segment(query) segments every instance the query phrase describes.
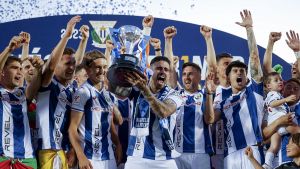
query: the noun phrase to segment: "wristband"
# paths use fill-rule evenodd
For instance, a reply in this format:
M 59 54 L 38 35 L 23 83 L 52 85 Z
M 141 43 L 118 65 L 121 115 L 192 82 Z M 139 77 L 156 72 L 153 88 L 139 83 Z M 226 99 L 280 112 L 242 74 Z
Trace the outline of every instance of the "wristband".
M 294 53 L 296 57 L 296 59 L 299 59 L 300 57 L 300 51 L 296 51 L 298 52 L 294 52 Z
M 214 95 L 213 91 L 212 93 L 210 93 L 206 92 L 207 95 Z
M 156 51 L 161 51 L 161 48 L 157 48 L 157 49 L 154 50 Z

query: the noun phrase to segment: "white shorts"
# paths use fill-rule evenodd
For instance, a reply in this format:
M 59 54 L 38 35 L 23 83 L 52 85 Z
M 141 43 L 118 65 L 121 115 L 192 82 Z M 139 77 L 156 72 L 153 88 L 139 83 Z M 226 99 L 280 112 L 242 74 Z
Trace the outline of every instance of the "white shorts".
M 211 157 L 212 167 L 215 169 L 224 169 L 224 154 L 216 154 Z
M 127 161 L 125 164 L 125 169 L 177 169 L 177 167 L 175 162 L 176 161 L 172 159 L 168 160 L 153 160 L 137 157 L 129 156 L 127 157 Z
M 279 118 L 285 115 L 286 115 L 286 113 L 277 111 L 278 112 L 271 112 L 273 113 L 268 112 L 267 117 L 268 125 L 269 125 Z
M 117 169 L 116 163 L 115 159 L 111 160 L 102 160 L 104 161 L 98 160 L 90 160 L 89 158 L 89 160 L 91 163 L 94 169 Z
M 268 125 L 269 125 L 279 118 L 287 114 L 282 112 L 276 111 L 278 112 L 267 113 L 267 119 Z M 288 133 L 285 128 L 286 127 L 280 127 L 278 130 L 278 132 L 280 136 L 284 135 Z
M 199 169 L 199 166 L 201 166 L 201 169 L 211 169 L 210 160 L 210 156 L 208 154 L 204 154 L 188 153 L 181 153 L 183 154 L 179 157 L 175 159 L 178 169 Z
M 255 169 L 248 158 L 246 154 L 245 156 L 245 150 L 246 148 L 239 150 L 229 154 L 224 159 L 224 169 Z M 251 146 L 251 147 L 253 151 L 253 155 L 256 160 L 260 163 L 261 162 L 260 153 L 257 146 Z

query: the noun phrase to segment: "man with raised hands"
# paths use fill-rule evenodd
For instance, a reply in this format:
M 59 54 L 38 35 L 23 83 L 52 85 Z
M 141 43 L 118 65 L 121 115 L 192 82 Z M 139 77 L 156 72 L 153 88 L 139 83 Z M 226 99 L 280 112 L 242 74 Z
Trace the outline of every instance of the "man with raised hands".
M 224 162 L 224 168 L 244 168 L 242 169 L 254 168 L 251 164 L 244 153 L 244 149 L 248 146 L 252 146 L 255 158 L 259 161 L 261 160 L 260 151 L 258 147 L 262 141 L 261 126 L 263 107 L 263 96 L 262 71 L 260 65 L 259 57 L 252 26 L 252 19 L 251 14 L 248 10 L 244 10 L 241 14 L 243 22 L 238 24 L 246 28 L 248 40 L 248 45 L 250 53 L 250 71 L 252 79 L 248 81 L 247 74 L 247 65 L 239 61 L 230 62 L 226 69 L 226 75 L 231 86 L 232 90 L 232 95 L 214 106 L 213 105 L 213 98 L 211 95 L 207 95 L 205 119 L 208 123 L 213 123 L 223 118 L 224 126 L 225 146 L 224 153 L 225 157 Z M 207 88 L 208 92 L 214 92 L 212 87 L 211 89 Z
M 35 157 L 35 153 L 32 146 L 29 124 L 27 113 L 27 100 L 32 100 L 32 93 L 37 87 L 38 81 L 37 83 L 33 83 L 25 87 L 20 87 L 23 83 L 24 75 L 21 64 L 21 59 L 12 55 L 11 52 L 20 47 L 25 40 L 22 36 L 14 36 L 11 40 L 9 44 L 0 55 L 0 69 L 1 73 L 0 80 L 0 126 L 2 131 L 0 145 L 0 153 L 2 154 L 0 158 L 0 168 L 16 168 L 20 167 L 28 169 L 37 168 L 37 163 Z M 37 71 L 41 70 L 42 64 L 35 59 L 31 60 L 31 62 Z
M 67 131 L 68 131 L 70 116 L 72 96 L 76 89 L 72 82 L 76 66 L 80 64 L 82 61 L 89 35 L 89 30 L 88 26 L 84 25 L 80 28 L 82 34 L 82 38 L 76 52 L 71 48 L 66 48 L 67 43 L 73 32 L 75 25 L 81 20 L 81 16 L 73 16 L 67 24 L 66 31 L 64 35 L 51 53 L 51 56 L 45 64 L 42 74 L 42 80 L 37 97 L 37 126 L 39 129 L 39 149 L 38 153 L 39 157 L 39 164 L 41 169 L 64 169 L 74 164 L 75 158 L 75 151 L 70 146 L 68 135 Z M 64 151 L 68 151 L 67 155 Z

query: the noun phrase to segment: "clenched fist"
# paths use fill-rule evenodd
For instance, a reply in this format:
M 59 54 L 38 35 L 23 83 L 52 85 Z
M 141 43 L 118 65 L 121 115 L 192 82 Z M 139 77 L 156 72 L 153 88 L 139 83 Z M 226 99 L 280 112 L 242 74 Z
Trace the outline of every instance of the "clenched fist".
M 170 39 L 174 37 L 177 33 L 177 29 L 173 26 L 168 26 L 170 27 L 165 28 L 163 32 L 164 33 L 164 37 L 167 39 Z

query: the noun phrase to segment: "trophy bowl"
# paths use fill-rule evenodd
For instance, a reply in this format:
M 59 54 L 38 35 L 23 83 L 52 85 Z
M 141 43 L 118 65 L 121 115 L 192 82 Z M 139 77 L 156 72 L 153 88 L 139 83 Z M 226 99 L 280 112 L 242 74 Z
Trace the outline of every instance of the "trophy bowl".
M 107 77 L 109 81 L 110 85 L 110 91 L 118 95 L 123 96 L 127 96 L 130 92 L 132 88 L 132 85 L 128 82 L 127 82 L 125 78 L 125 74 L 127 73 L 132 74 L 130 73 L 135 72 L 142 76 L 144 76 L 143 72 L 140 66 L 139 65 L 140 59 L 133 54 L 134 53 L 133 51 L 136 45 L 140 42 L 143 35 L 141 30 L 137 27 L 129 25 L 125 25 L 125 26 L 120 27 L 117 33 L 118 37 L 114 39 L 115 42 L 119 42 L 122 46 L 125 46 L 126 50 L 125 54 L 121 54 L 117 57 L 115 57 L 112 64 L 108 70 Z

